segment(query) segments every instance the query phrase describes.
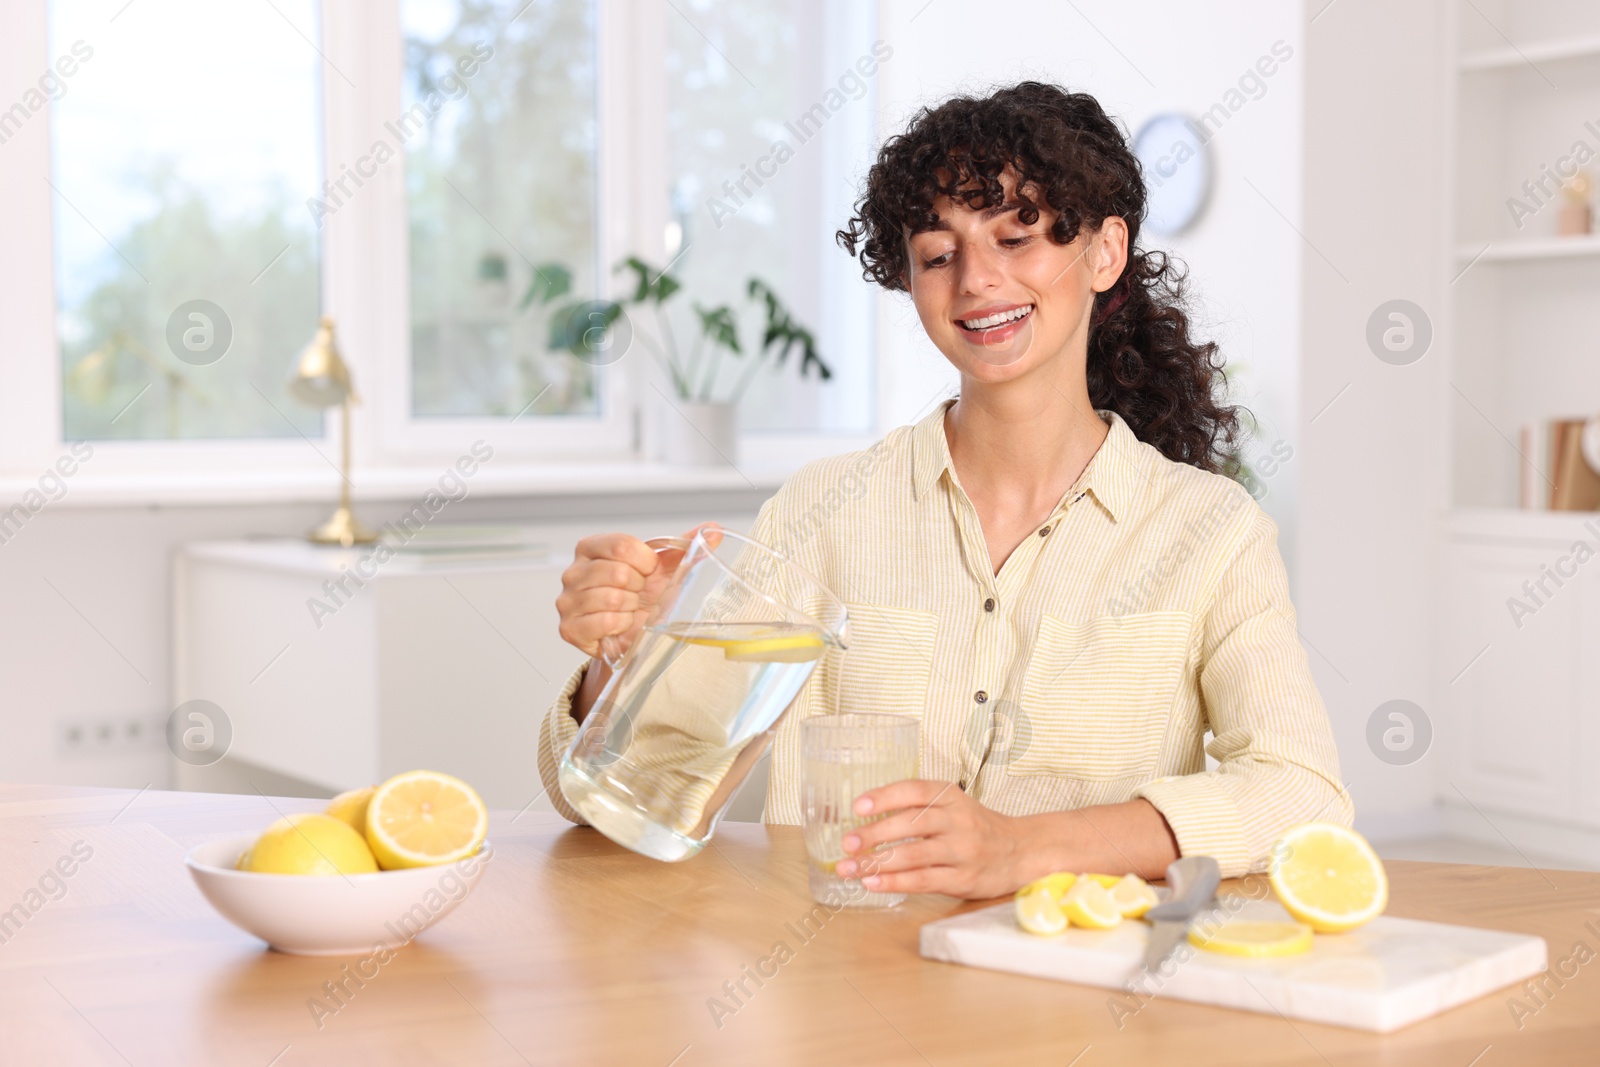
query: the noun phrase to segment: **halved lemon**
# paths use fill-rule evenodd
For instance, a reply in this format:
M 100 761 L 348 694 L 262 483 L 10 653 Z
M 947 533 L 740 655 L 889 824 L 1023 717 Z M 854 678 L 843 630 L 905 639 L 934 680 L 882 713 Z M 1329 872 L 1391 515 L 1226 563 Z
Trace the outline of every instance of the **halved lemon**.
M 1046 887 L 1041 886 L 1033 889 L 1026 888 L 1015 895 L 1014 910 L 1018 924 L 1025 931 L 1035 935 L 1048 936 L 1060 933 L 1068 927 L 1068 920 L 1055 895 Z
M 376 791 L 376 785 L 362 788 L 335 795 L 324 810 L 325 814 L 347 823 L 359 833 L 365 833 L 367 809 L 372 796 Z
M 1197 927 L 1189 930 L 1188 939 L 1191 944 L 1206 951 L 1228 955 L 1253 958 L 1277 957 L 1303 953 L 1312 949 L 1314 933 L 1309 924 L 1294 922 L 1233 920 L 1226 922 L 1209 932 Z
M 1122 921 L 1122 913 L 1106 887 L 1092 877 L 1080 876 L 1064 896 L 1060 907 L 1072 925 L 1095 929 L 1108 929 L 1117 925 Z
M 1094 880 L 1107 889 L 1113 888 L 1122 880 L 1122 876 L 1108 874 L 1092 873 L 1082 875 L 1082 877 Z
M 1129 874 L 1118 880 L 1109 889 L 1111 898 L 1124 918 L 1140 918 L 1160 901 L 1155 890 L 1137 875 Z
M 808 662 L 821 656 L 825 646 L 822 633 L 816 629 L 795 624 L 773 623 L 724 624 L 701 631 L 682 634 L 684 643 L 721 648 L 727 660 L 769 662 Z
M 1389 895 L 1386 876 L 1381 860 L 1363 837 L 1351 829 L 1331 823 L 1309 823 L 1293 829 L 1274 846 L 1268 878 L 1281 904 L 1293 917 L 1320 933 L 1342 932 L 1360 926 L 1383 912 Z
M 476 791 L 456 777 L 436 772 L 421 770 L 396 775 L 378 786 L 367 807 L 366 838 L 383 870 L 446 864 L 468 857 L 478 850 L 487 834 L 488 811 Z

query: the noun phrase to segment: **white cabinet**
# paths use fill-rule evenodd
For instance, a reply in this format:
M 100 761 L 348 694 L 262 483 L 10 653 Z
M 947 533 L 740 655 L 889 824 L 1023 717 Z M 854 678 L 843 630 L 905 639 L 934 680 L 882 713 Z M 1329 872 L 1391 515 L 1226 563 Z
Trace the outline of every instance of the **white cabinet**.
M 1600 796 L 1594 771 L 1600 750 L 1600 516 L 1587 513 L 1523 513 L 1489 510 L 1456 512 L 1447 522 L 1439 667 L 1440 720 L 1433 725 L 1440 755 L 1437 789 L 1449 830 L 1589 863 L 1600 861 Z
M 174 684 L 177 703 L 204 698 L 221 708 L 233 733 L 227 761 L 238 779 L 259 767 L 331 792 L 365 785 L 402 770 L 425 767 L 456 774 L 473 784 L 492 806 L 522 808 L 541 790 L 534 758 L 539 716 L 580 655 L 559 639 L 554 603 L 571 550 L 482 558 L 395 555 L 360 584 L 348 573 L 371 549 L 324 548 L 286 540 L 191 544 L 180 552 L 174 570 Z M 199 775 L 181 764 L 177 768 L 180 788 Z M 247 779 L 232 786 L 249 792 Z
M 549 548 L 499 553 L 403 553 L 351 575 L 372 550 L 315 546 L 289 539 L 193 543 L 179 550 L 174 565 L 173 678 L 175 705 L 200 698 L 220 707 L 232 735 L 225 759 L 209 767 L 173 762 L 177 788 L 261 793 L 331 793 L 372 783 L 406 769 L 429 768 L 457 775 L 472 784 L 494 808 L 549 810 L 536 767 L 539 724 L 556 692 L 583 656 L 560 638 L 555 602 L 579 532 L 621 528 L 642 536 L 685 530 L 693 523 L 673 514 L 623 523 L 607 518 L 533 530 Z M 739 794 L 730 818 L 759 819 L 765 779 Z M 749 530 L 753 514 L 710 508 L 706 517 L 733 529 Z

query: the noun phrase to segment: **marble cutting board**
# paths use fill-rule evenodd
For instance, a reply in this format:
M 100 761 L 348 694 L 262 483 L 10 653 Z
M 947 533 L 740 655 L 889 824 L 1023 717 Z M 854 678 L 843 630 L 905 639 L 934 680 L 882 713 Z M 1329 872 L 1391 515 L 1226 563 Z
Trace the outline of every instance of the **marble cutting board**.
M 1153 995 L 1371 1031 L 1389 1032 L 1542 972 L 1547 968 L 1547 945 L 1540 937 L 1383 916 L 1352 932 L 1318 936 L 1311 952 L 1287 958 L 1248 960 L 1194 950 L 1183 944 L 1155 976 L 1144 973 L 1141 962 L 1150 926 L 1131 919 L 1106 932 L 1074 928 L 1052 937 L 1031 936 L 1016 925 L 1011 902 L 923 925 L 919 952 L 926 958 L 1114 989 L 1114 1000 L 1131 1014 Z M 1288 916 L 1275 901 L 1226 900 L 1237 919 L 1287 920 Z

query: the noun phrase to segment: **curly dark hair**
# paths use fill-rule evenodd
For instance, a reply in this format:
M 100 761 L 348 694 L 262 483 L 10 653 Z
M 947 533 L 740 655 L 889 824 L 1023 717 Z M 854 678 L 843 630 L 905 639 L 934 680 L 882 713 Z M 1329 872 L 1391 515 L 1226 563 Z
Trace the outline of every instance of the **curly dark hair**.
M 1115 411 L 1137 436 L 1173 460 L 1218 473 L 1237 474 L 1242 407 L 1227 405 L 1227 381 L 1218 345 L 1192 339 L 1185 303 L 1186 269 L 1163 252 L 1135 247 L 1148 203 L 1141 167 L 1120 129 L 1093 96 L 1027 80 L 984 97 L 957 96 L 917 113 L 904 131 L 884 142 L 846 228 L 835 234 L 840 245 L 863 263 L 863 276 L 889 290 L 905 291 L 908 267 L 906 235 L 928 229 L 939 220 L 932 206 L 941 195 L 960 199 L 976 210 L 1005 203 L 1001 172 L 1013 167 L 1020 222 L 1036 224 L 1041 209 L 1024 191 L 1035 193 L 1058 215 L 1050 231 L 1051 240 L 1064 245 L 1113 214 L 1126 220 L 1130 257 L 1116 284 L 1095 297 L 1087 354 L 1086 380 L 1093 407 Z

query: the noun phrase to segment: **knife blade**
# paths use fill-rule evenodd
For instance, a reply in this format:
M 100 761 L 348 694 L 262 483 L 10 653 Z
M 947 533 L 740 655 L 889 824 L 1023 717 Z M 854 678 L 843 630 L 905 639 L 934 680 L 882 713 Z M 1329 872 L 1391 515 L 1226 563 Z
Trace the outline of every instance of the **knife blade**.
M 1190 922 L 1186 920 L 1160 921 L 1152 923 L 1144 959 L 1144 968 L 1153 973 L 1165 959 L 1173 952 L 1177 945 L 1185 936 Z
M 1145 916 L 1152 923 L 1144 959 L 1144 969 L 1153 972 L 1169 956 L 1186 935 L 1189 925 L 1197 914 L 1211 905 L 1220 882 L 1220 869 L 1215 859 L 1205 856 L 1191 856 L 1177 859 L 1167 869 L 1166 880 L 1172 894 L 1168 901 L 1151 909 Z

